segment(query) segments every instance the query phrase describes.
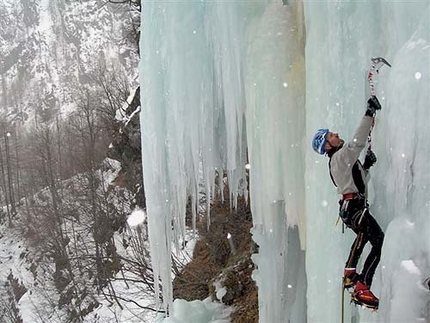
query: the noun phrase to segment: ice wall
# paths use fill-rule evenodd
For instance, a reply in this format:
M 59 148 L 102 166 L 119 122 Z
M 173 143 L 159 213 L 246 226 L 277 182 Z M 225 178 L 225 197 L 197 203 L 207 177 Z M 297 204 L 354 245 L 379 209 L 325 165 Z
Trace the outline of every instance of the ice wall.
M 428 1 L 398 2 L 376 1 L 219 1 L 161 2 L 144 2 L 142 13 L 141 51 L 142 137 L 144 175 L 152 259 L 155 275 L 161 278 L 165 307 L 171 306 L 170 255 L 172 242 L 180 242 L 184 231 L 185 205 L 189 194 L 196 210 L 199 183 L 204 183 L 208 197 L 214 193 L 217 173 L 228 172 L 231 197 L 246 192 L 245 162 L 250 161 L 250 199 L 254 224 L 252 233 L 260 252 L 252 257 L 258 269 L 252 274 L 259 287 L 260 322 L 335 322 L 340 320 L 341 280 L 344 264 L 355 234 L 348 230 L 342 235 L 340 226 L 335 226 L 338 210 L 338 197 L 329 177 L 326 157 L 316 155 L 309 144 L 316 129 L 327 126 L 349 140 L 364 112 L 368 89 L 365 77 L 372 56 L 384 56 L 393 64 L 393 69 L 383 68 L 376 78 L 376 91 L 384 107 L 378 115 L 373 137 L 373 148 L 379 159 L 371 171 L 371 210 L 386 233 L 383 255 L 372 289 L 382 299 L 379 313 L 358 309 L 346 303 L 345 322 L 409 322 L 429 320 L 429 292 L 420 287 L 421 280 L 430 274 L 430 194 L 430 156 L 429 57 L 430 10 Z
M 307 86 L 306 107 L 306 120 L 307 136 L 310 140 L 316 128 L 325 127 L 338 131 L 343 138 L 350 139 L 359 119 L 363 113 L 368 89 L 365 79 L 365 70 L 369 65 L 369 58 L 373 56 L 384 56 L 393 64 L 393 69 L 382 68 L 376 82 L 377 95 L 382 100 L 383 110 L 378 115 L 373 136 L 373 148 L 379 159 L 376 165 L 371 171 L 371 211 L 387 233 L 380 268 L 376 273 L 373 290 L 382 299 L 378 314 L 347 306 L 346 322 L 412 322 L 429 319 L 430 315 L 428 310 L 429 294 L 420 285 L 421 280 L 430 274 L 429 209 L 429 170 L 430 152 L 428 142 L 430 116 L 429 103 L 429 55 L 430 12 L 428 1 L 401 2 L 372 1 L 364 2 L 322 2 L 306 1 L 305 8 L 307 38 L 306 43 L 306 82 Z M 338 205 L 327 169 L 327 160 L 319 158 L 309 149 L 306 160 L 306 196 L 308 235 L 306 266 L 308 277 L 308 321 L 333 322 L 340 319 L 340 287 L 343 268 L 354 235 L 348 229 L 342 236 L 340 227 L 334 226 Z
M 392 9 L 394 14 L 389 23 L 399 30 L 399 40 L 387 48 L 392 54 L 393 67 L 386 85 L 387 108 L 385 117 L 381 117 L 381 130 L 385 139 L 378 147 L 384 156 L 383 162 L 379 165 L 375 179 L 378 195 L 375 200 L 375 205 L 387 224 L 387 235 L 382 264 L 381 297 L 385 300 L 381 307 L 380 315 L 386 322 L 409 322 L 430 320 L 430 298 L 429 291 L 424 289 L 421 284 L 424 279 L 430 276 L 430 146 L 427 139 L 430 135 L 430 48 L 430 4 L 425 1 L 420 4 L 410 5 L 400 4 Z
M 292 316 L 305 317 L 305 298 L 304 247 L 305 243 L 303 153 L 301 146 L 304 136 L 304 35 L 302 6 L 297 4 L 286 6 L 280 1 L 257 2 L 227 1 L 145 2 L 142 12 L 141 61 L 142 138 L 144 177 L 152 259 L 155 275 L 161 278 L 165 307 L 171 306 L 170 255 L 172 241 L 179 241 L 184 230 L 186 197 L 191 194 L 195 210 L 199 183 L 204 182 L 208 198 L 213 194 L 216 174 L 227 172 L 233 206 L 237 195 L 243 193 L 247 196 L 245 166 L 248 157 L 251 167 L 250 173 L 252 208 L 254 219 L 253 237 L 260 247 L 260 254 L 254 258 L 258 268 L 254 273 L 259 289 L 261 322 L 277 322 Z M 203 168 L 203 176 L 198 172 Z

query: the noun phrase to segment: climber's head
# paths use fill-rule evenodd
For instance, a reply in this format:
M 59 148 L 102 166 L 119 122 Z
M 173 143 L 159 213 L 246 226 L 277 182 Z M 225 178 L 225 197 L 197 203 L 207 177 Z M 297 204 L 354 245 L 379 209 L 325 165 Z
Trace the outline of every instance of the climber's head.
M 312 142 L 312 146 L 315 152 L 322 155 L 327 154 L 331 149 L 335 148 L 339 148 L 343 146 L 344 142 L 339 136 L 338 133 L 330 132 L 329 129 L 319 129 L 314 136 Z

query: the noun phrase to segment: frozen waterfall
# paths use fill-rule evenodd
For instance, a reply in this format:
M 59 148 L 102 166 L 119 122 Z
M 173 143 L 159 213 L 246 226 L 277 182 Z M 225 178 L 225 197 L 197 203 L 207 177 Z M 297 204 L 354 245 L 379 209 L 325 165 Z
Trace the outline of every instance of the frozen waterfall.
M 161 279 L 165 308 L 173 309 L 170 264 L 171 247 L 181 242 L 185 231 L 185 207 L 190 195 L 194 210 L 197 210 L 199 186 L 204 185 L 208 197 L 214 194 L 217 173 L 227 172 L 231 197 L 247 193 L 245 163 L 250 163 L 249 184 L 250 203 L 253 216 L 253 239 L 260 246 L 259 253 L 252 257 L 256 267 L 253 276 L 258 286 L 261 323 L 302 322 L 335 322 L 340 320 L 341 280 L 344 264 L 355 235 L 349 229 L 342 234 L 340 226 L 335 226 L 338 210 L 338 197 L 329 177 L 326 158 L 313 153 L 310 142 L 316 128 L 327 127 L 338 132 L 346 141 L 350 139 L 364 111 L 369 89 L 364 77 L 372 56 L 385 56 L 393 68 L 382 68 L 376 79 L 376 92 L 384 108 L 377 116 L 372 145 L 379 161 L 371 170 L 371 211 L 386 233 L 381 263 L 377 270 L 372 288 L 381 299 L 380 310 L 375 313 L 346 304 L 345 322 L 421 322 L 430 320 L 430 292 L 422 288 L 421 281 L 430 275 L 430 89 L 430 5 L 428 0 L 399 2 L 375 1 L 295 1 L 269 0 L 253 1 L 192 0 L 188 1 L 143 1 L 141 43 L 141 119 L 144 177 L 152 261 L 155 275 Z

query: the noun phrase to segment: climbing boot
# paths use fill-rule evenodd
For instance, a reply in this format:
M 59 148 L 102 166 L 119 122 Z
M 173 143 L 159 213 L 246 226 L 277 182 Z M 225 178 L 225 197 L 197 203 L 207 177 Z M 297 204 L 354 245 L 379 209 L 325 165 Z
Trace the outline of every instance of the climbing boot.
M 354 291 L 352 294 L 352 301 L 356 303 L 356 304 L 363 305 L 365 306 L 373 309 L 377 309 L 379 305 L 379 299 L 370 291 L 368 286 L 360 281 L 358 281 L 355 286 Z

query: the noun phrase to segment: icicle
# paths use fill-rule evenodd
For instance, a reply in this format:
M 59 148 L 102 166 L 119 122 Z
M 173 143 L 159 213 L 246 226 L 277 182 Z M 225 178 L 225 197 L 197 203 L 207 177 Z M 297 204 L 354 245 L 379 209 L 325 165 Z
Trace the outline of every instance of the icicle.
M 198 195 L 200 186 L 204 183 L 208 227 L 210 223 L 211 200 L 215 193 L 215 178 L 218 170 L 221 191 L 223 187 L 223 170 L 227 169 L 232 177 L 228 185 L 235 201 L 239 192 L 236 186 L 247 178 L 240 178 L 246 159 L 243 154 L 246 142 L 241 139 L 245 136 L 244 119 L 245 100 L 242 59 L 244 52 L 245 37 L 243 27 L 244 20 L 239 18 L 238 4 L 229 2 L 198 2 L 180 3 L 147 2 L 142 11 L 143 28 L 141 35 L 141 101 L 142 157 L 146 195 L 151 254 L 155 277 L 160 277 L 163 293 L 163 307 L 167 310 L 171 309 L 170 247 L 172 243 L 178 244 L 184 233 L 186 202 L 189 194 Z M 195 226 L 195 210 L 199 208 L 199 197 L 193 197 L 193 226 Z

